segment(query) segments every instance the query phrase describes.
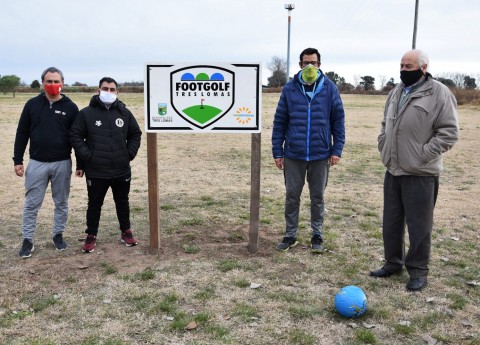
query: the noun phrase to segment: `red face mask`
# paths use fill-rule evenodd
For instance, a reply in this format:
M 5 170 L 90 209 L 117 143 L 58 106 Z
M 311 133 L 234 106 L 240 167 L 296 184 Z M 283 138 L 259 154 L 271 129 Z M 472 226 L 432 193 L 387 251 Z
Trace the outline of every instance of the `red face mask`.
M 45 84 L 44 87 L 45 91 L 50 95 L 52 96 L 56 96 L 59 95 L 63 85 L 61 84 Z

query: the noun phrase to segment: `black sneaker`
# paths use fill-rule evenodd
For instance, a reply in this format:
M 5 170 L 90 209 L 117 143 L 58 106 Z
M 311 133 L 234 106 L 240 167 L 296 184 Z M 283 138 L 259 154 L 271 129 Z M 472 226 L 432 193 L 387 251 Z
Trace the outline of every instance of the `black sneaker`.
M 62 251 L 66 249 L 68 245 L 67 244 L 63 239 L 63 236 L 60 232 L 53 237 L 53 242 L 55 247 L 58 251 Z
M 324 249 L 323 240 L 320 236 L 316 235 L 318 236 L 313 236 L 311 240 L 311 252 L 314 254 L 320 254 L 324 252 Z
M 283 241 L 276 246 L 276 250 L 281 251 L 287 251 L 291 248 L 297 245 L 298 243 L 297 239 L 293 237 L 284 237 Z
M 32 241 L 28 239 L 24 239 L 22 245 L 22 246 L 19 252 L 19 256 L 23 258 L 26 258 L 31 257 L 31 252 L 35 251 L 34 250 L 34 246 Z

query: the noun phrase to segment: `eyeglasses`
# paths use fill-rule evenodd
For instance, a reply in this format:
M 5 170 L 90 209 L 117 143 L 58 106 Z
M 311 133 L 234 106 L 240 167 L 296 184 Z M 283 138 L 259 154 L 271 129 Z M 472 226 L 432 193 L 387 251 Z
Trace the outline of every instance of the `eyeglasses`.
M 116 90 L 116 88 L 112 87 L 111 88 L 105 87 L 104 87 L 99 88 L 103 91 L 110 92 L 115 92 Z
M 300 63 L 302 67 L 305 67 L 309 65 L 310 64 L 312 64 L 314 66 L 319 66 L 320 61 L 301 61 Z

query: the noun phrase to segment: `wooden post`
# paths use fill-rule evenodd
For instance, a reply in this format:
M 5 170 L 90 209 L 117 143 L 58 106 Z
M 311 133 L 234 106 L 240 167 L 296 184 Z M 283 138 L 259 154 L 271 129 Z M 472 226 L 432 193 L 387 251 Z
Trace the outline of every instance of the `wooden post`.
M 160 239 L 159 238 L 159 232 L 160 228 L 159 223 L 159 205 L 158 182 L 158 168 L 157 145 L 157 133 L 147 133 L 147 150 L 148 172 L 148 188 L 149 210 L 150 241 L 150 249 L 158 252 Z
M 260 196 L 260 178 L 261 156 L 261 133 L 253 133 L 251 136 L 251 184 L 250 217 L 249 240 L 248 248 L 249 252 L 254 253 L 258 251 L 259 229 L 259 218 Z

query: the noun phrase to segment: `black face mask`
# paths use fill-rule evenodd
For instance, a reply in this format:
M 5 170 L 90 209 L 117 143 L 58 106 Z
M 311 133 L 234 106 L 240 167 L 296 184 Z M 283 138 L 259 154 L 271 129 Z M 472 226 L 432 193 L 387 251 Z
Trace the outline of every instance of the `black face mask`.
M 400 78 L 402 81 L 407 87 L 414 84 L 422 77 L 423 73 L 421 69 L 417 69 L 417 70 L 408 71 L 404 70 L 400 71 Z

